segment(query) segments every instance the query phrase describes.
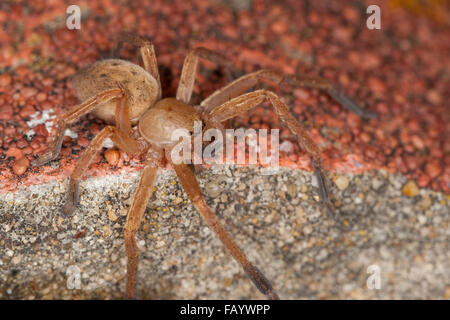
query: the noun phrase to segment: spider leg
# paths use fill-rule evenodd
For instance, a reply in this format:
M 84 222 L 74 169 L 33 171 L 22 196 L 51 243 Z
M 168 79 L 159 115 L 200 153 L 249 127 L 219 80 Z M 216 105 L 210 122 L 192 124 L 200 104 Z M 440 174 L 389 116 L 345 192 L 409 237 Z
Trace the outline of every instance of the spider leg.
M 84 172 L 85 172 L 97 153 L 102 147 L 104 141 L 113 135 L 116 127 L 111 126 L 107 126 L 100 131 L 95 137 L 84 151 L 82 155 L 79 159 L 70 177 L 68 197 L 67 196 L 67 201 L 63 209 L 63 214 L 70 214 L 75 208 L 78 203 L 79 197 L 79 182 Z
M 119 89 L 112 89 L 102 92 L 94 97 L 89 99 L 85 102 L 77 106 L 70 111 L 64 114 L 62 118 L 58 121 L 56 134 L 52 144 L 49 149 L 49 151 L 40 156 L 38 159 L 32 161 L 31 164 L 34 166 L 40 166 L 56 158 L 60 151 L 64 136 L 64 133 L 68 126 L 74 122 L 82 116 L 92 111 L 95 107 L 112 99 L 121 97 L 123 92 Z
M 256 91 L 241 95 L 226 102 L 212 110 L 206 117 L 213 121 L 221 122 L 236 116 L 243 112 L 245 112 L 265 101 L 269 101 L 272 105 L 281 120 L 288 128 L 296 136 L 300 146 L 312 157 L 312 162 L 319 185 L 319 193 L 322 203 L 325 207 L 330 217 L 336 217 L 336 213 L 332 204 L 328 196 L 329 193 L 326 182 L 326 176 L 322 168 L 321 153 L 319 148 L 309 136 L 303 127 L 290 113 L 288 108 L 279 98 L 275 93 L 265 90 L 258 90 Z
M 140 48 L 140 52 L 144 65 L 144 69 L 150 73 L 156 80 L 159 85 L 159 99 L 161 96 L 161 85 L 160 78 L 156 56 L 153 44 L 145 38 L 133 33 L 121 31 L 118 36 L 116 44 L 112 51 L 111 55 L 114 57 L 118 55 L 123 43 L 126 42 L 131 44 Z
M 89 145 L 84 151 L 77 163 L 70 177 L 68 197 L 67 201 L 63 209 L 64 214 L 68 214 L 72 212 L 78 203 L 79 189 L 79 182 L 85 172 L 94 158 L 96 154 L 103 146 L 104 141 L 108 138 L 111 138 L 115 145 L 129 154 L 134 154 L 141 153 L 147 149 L 147 146 L 142 145 L 130 136 L 131 132 L 131 125 L 128 114 L 129 114 L 127 99 L 125 95 L 122 95 L 117 103 L 116 110 L 116 123 L 117 127 L 111 126 L 106 127 L 98 133 Z
M 248 90 L 264 81 L 268 80 L 282 85 L 287 84 L 297 87 L 316 88 L 323 90 L 344 107 L 354 113 L 362 117 L 367 119 L 376 117 L 376 114 L 366 110 L 362 109 L 337 89 L 328 81 L 324 79 L 305 76 L 287 75 L 279 71 L 264 69 L 245 75 L 237 79 L 226 86 L 214 92 L 207 98 L 200 103 L 206 113 L 207 112 L 211 111 L 216 107 L 244 93 Z
M 135 235 L 138 229 L 144 213 L 147 203 L 153 192 L 153 186 L 155 182 L 158 168 L 153 165 L 147 165 L 144 169 L 141 176 L 137 190 L 134 196 L 133 201 L 128 213 L 126 223 L 124 229 L 125 246 L 128 259 L 127 266 L 126 295 L 126 299 L 135 299 L 138 265 L 138 257 L 139 255 L 138 248 L 135 241 Z
M 184 189 L 192 203 L 202 216 L 207 225 L 213 230 L 238 263 L 242 266 L 245 271 L 257 288 L 270 299 L 280 299 L 269 282 L 259 269 L 258 269 L 251 263 L 243 252 L 233 240 L 220 223 L 217 217 L 207 205 L 203 198 L 202 194 L 193 172 L 186 164 L 172 164 Z M 170 159 L 169 154 L 165 156 Z
M 115 112 L 115 119 L 116 129 L 115 133 L 112 138 L 113 142 L 121 149 L 129 154 L 137 154 L 141 153 L 146 150 L 148 146 L 142 140 L 143 145 L 136 140 L 132 136 L 132 127 L 129 114 L 129 108 L 128 99 L 129 95 L 127 90 L 122 84 L 118 83 L 118 85 L 122 90 L 124 94 L 123 98 L 118 101 Z
M 184 61 L 181 75 L 179 83 L 177 90 L 176 99 L 177 99 L 186 103 L 189 103 L 191 97 L 196 75 L 196 73 L 198 62 L 198 57 L 203 58 L 224 66 L 229 65 L 229 61 L 221 54 L 211 50 L 201 47 L 193 49 L 189 52 Z

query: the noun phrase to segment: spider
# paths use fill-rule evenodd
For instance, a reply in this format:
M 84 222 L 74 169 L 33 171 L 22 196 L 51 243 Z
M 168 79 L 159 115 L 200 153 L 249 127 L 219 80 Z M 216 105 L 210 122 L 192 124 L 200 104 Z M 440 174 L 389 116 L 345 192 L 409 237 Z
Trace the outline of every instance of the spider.
M 161 86 L 154 46 L 146 38 L 127 32 L 120 32 L 116 50 L 124 43 L 129 43 L 139 48 L 144 67 L 122 59 L 109 59 L 98 61 L 77 72 L 72 79 L 73 87 L 81 103 L 66 113 L 58 120 L 56 135 L 48 151 L 33 161 L 31 165 L 40 166 L 56 158 L 60 152 L 65 130 L 80 117 L 90 112 L 108 124 L 92 140 L 79 159 L 70 177 L 67 201 L 63 208 L 63 214 L 70 214 L 78 204 L 80 180 L 106 139 L 110 138 L 118 148 L 131 155 L 140 155 L 145 157 L 145 165 L 125 223 L 124 235 L 127 258 L 126 291 L 125 296 L 129 299 L 135 299 L 138 265 L 138 248 L 135 241 L 135 235 L 138 229 L 148 201 L 151 196 L 159 167 L 164 165 L 167 161 L 172 165 L 187 195 L 206 223 L 210 227 L 260 291 L 270 299 L 280 299 L 270 283 L 260 270 L 253 265 L 220 223 L 216 215 L 207 205 L 195 177 L 194 172 L 189 165 L 173 163 L 170 152 L 175 145 L 170 136 L 173 129 L 184 128 L 191 132 L 195 121 L 201 121 L 209 128 L 222 128 L 221 122 L 234 117 L 266 101 L 271 104 L 282 121 L 296 137 L 300 145 L 311 157 L 313 166 L 318 182 L 321 202 L 331 217 L 335 217 L 335 211 L 329 198 L 325 175 L 321 165 L 320 149 L 308 135 L 303 127 L 290 113 L 287 107 L 276 94 L 268 90 L 258 90 L 246 93 L 250 89 L 265 80 L 302 87 L 322 89 L 349 110 L 365 118 L 370 118 L 375 115 L 361 109 L 324 79 L 301 76 L 285 75 L 278 71 L 264 69 L 242 76 L 212 94 L 195 107 L 189 103 L 192 94 L 199 57 L 224 66 L 229 66 L 227 59 L 221 54 L 202 47 L 191 50 L 185 58 L 180 79 L 175 98 L 161 98 Z

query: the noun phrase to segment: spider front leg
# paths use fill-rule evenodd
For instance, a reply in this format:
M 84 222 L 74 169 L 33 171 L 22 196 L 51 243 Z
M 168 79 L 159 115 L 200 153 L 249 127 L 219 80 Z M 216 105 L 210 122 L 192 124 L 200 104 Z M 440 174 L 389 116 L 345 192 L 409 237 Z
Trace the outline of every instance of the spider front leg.
M 224 245 L 235 259 L 243 268 L 257 288 L 270 299 L 276 300 L 280 299 L 269 282 L 259 269 L 258 269 L 251 263 L 243 252 L 233 240 L 220 223 L 220 221 L 207 205 L 202 195 L 202 193 L 192 170 L 185 164 L 175 164 L 170 160 L 183 187 L 189 198 L 194 206 L 199 212 L 206 223 L 216 234 Z M 169 153 L 166 153 L 166 157 L 170 159 Z
M 138 254 L 139 256 L 138 248 L 135 241 L 135 235 L 138 229 L 144 213 L 147 203 L 153 192 L 153 187 L 156 179 L 158 167 L 154 164 L 150 164 L 145 167 L 142 173 L 138 187 L 133 199 L 133 201 L 128 213 L 126 223 L 124 229 L 125 246 L 128 259 L 127 264 L 126 296 L 127 299 L 135 299 L 138 265 Z
M 290 113 L 288 108 L 279 98 L 275 93 L 265 90 L 258 90 L 253 92 L 241 95 L 222 104 L 214 109 L 205 116 L 212 121 L 221 122 L 234 117 L 256 106 L 265 101 L 269 101 L 272 105 L 281 120 L 288 128 L 297 137 L 300 147 L 304 149 L 312 158 L 312 162 L 319 185 L 319 193 L 322 203 L 325 207 L 330 218 L 336 218 L 336 213 L 332 204 L 329 198 L 329 193 L 326 181 L 326 176 L 322 167 L 321 153 L 319 148 L 310 137 L 302 126 Z
M 200 103 L 204 111 L 205 112 L 209 112 L 220 105 L 244 93 L 248 90 L 257 85 L 262 81 L 271 81 L 281 85 L 288 84 L 296 87 L 315 88 L 323 90 L 326 92 L 344 107 L 354 113 L 364 118 L 368 119 L 376 117 L 376 114 L 361 108 L 342 93 L 328 81 L 324 79 L 314 77 L 291 75 L 287 75 L 281 72 L 273 70 L 264 69 L 245 75 L 237 79 L 226 86 L 216 91 Z
M 97 153 L 102 147 L 105 140 L 113 135 L 116 127 L 111 126 L 107 126 L 98 133 L 89 145 L 84 151 L 77 163 L 74 170 L 70 176 L 69 189 L 67 200 L 65 205 L 63 209 L 63 214 L 70 214 L 75 208 L 78 203 L 79 199 L 79 182 L 83 174 L 87 169 L 90 164 Z
M 72 212 L 78 203 L 79 195 L 79 182 L 95 156 L 101 149 L 105 140 L 110 137 L 115 145 L 129 154 L 137 154 L 143 152 L 147 147 L 140 144 L 134 139 L 131 136 L 131 124 L 129 118 L 129 109 L 125 92 L 123 93 L 118 100 L 116 108 L 116 123 L 117 127 L 111 126 L 107 126 L 98 133 L 89 145 L 84 151 L 77 163 L 74 170 L 70 176 L 69 189 L 67 201 L 63 209 L 64 214 L 68 214 Z
M 148 40 L 136 34 L 124 31 L 119 33 L 118 38 L 116 44 L 113 49 L 111 54 L 113 57 L 118 55 L 119 52 L 123 43 L 129 43 L 140 48 L 140 52 L 144 65 L 144 69 L 150 73 L 156 80 L 159 85 L 159 99 L 161 96 L 161 85 L 160 78 L 156 56 L 153 44 Z
M 40 166 L 50 161 L 55 159 L 59 154 L 64 137 L 64 133 L 68 126 L 77 120 L 82 116 L 90 112 L 96 107 L 101 104 L 109 101 L 115 98 L 122 97 L 122 91 L 119 89 L 112 89 L 102 92 L 94 97 L 89 99 L 85 102 L 77 106 L 72 110 L 64 114 L 62 118 L 58 121 L 56 134 L 52 144 L 49 149 L 49 151 L 42 155 L 37 159 L 32 161 L 30 165 L 36 166 Z
M 189 104 L 192 93 L 196 75 L 198 62 L 198 57 L 203 58 L 216 63 L 220 65 L 225 66 L 230 65 L 229 61 L 222 55 L 214 51 L 201 47 L 199 47 L 190 51 L 186 57 L 184 61 L 179 83 L 177 90 L 176 99 L 177 99 L 186 103 Z

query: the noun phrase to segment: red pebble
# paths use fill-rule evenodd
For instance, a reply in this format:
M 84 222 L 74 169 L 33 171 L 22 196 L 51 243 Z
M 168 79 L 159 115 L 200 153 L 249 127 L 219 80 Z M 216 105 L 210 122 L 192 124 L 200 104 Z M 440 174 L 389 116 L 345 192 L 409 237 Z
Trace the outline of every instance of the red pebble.
M 411 139 L 414 146 L 415 147 L 418 149 L 424 149 L 425 147 L 423 140 L 418 136 L 417 135 L 413 135 Z
M 11 75 L 7 73 L 4 73 L 0 75 L 0 87 L 6 87 L 10 86 L 10 85 L 12 81 Z
M 360 136 L 361 140 L 366 143 L 369 143 L 371 141 L 371 137 L 370 134 L 369 134 L 366 132 L 362 132 Z
M 18 148 L 22 149 L 26 147 L 27 145 L 28 147 L 28 142 L 24 139 L 20 139 L 16 144 Z
M 15 157 L 16 159 L 20 159 L 23 155 L 21 150 L 17 148 L 13 147 L 12 147 L 7 150 L 6 155 L 9 157 Z
M 367 146 L 365 152 L 365 156 L 370 159 L 375 159 L 377 155 L 378 151 L 378 149 L 372 146 Z
M 46 137 L 47 135 L 48 137 L 48 132 L 44 124 L 38 124 L 40 125 L 36 125 L 33 129 L 36 134 L 37 135 Z
M 38 142 L 34 139 L 30 144 L 30 146 L 34 149 L 38 149 L 40 146 L 39 142 Z
M 426 164 L 425 170 L 428 175 L 433 179 L 440 175 L 442 171 L 442 168 L 438 162 L 433 161 Z
M 26 118 L 30 116 L 36 112 L 35 108 L 30 104 L 28 104 L 20 110 L 19 114 L 22 118 Z
M 430 182 L 430 177 L 426 174 L 422 174 L 419 178 L 417 182 L 418 182 L 418 186 L 424 188 L 422 187 L 426 187 Z
M 87 147 L 89 143 L 89 140 L 84 137 L 80 137 L 79 139 L 78 137 L 77 143 L 78 141 L 78 145 L 80 145 L 82 147 Z
M 30 146 L 25 147 L 23 150 L 22 148 L 22 153 L 25 155 L 30 154 L 34 151 L 33 150 Z
M 25 87 L 21 89 L 20 93 L 22 97 L 29 98 L 35 96 L 37 93 L 38 92 L 36 88 L 30 87 Z
M 11 120 L 11 119 L 13 115 L 13 107 L 10 105 L 2 105 L 2 109 L 0 113 L 0 120 L 7 120 L 5 121 Z
M 41 93 L 38 93 L 36 97 L 37 101 L 41 102 L 46 101 L 47 97 L 47 94 L 43 92 L 39 92 Z
M 25 157 L 23 157 L 18 160 L 16 160 L 13 166 L 13 172 L 17 175 L 21 175 L 26 172 L 27 169 L 30 163 L 28 159 Z
M 109 149 L 105 151 L 105 157 L 108 163 L 113 166 L 116 166 L 119 160 L 119 152 L 115 149 Z

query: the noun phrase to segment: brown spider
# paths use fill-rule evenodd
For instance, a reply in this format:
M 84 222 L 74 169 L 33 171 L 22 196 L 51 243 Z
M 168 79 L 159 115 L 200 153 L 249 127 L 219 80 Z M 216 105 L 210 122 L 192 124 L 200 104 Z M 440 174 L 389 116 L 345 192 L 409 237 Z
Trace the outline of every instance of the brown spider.
M 110 59 L 99 61 L 79 71 L 72 80 L 73 86 L 78 97 L 83 102 L 65 114 L 58 122 L 57 133 L 49 151 L 33 161 L 31 165 L 40 166 L 57 157 L 60 151 L 65 130 L 80 117 L 90 112 L 110 124 L 99 132 L 81 156 L 71 175 L 67 202 L 62 210 L 66 214 L 71 213 L 77 204 L 79 196 L 79 182 L 82 176 L 107 138 L 111 138 L 115 145 L 129 154 L 145 155 L 146 161 L 134 199 L 128 213 L 124 231 L 126 251 L 128 259 L 127 269 L 126 298 L 135 298 L 138 263 L 138 249 L 135 242 L 135 235 L 152 192 L 158 169 L 166 160 L 172 165 L 186 193 L 207 224 L 211 228 L 261 292 L 271 299 L 278 299 L 278 296 L 267 279 L 249 260 L 219 222 L 217 217 L 206 204 L 192 169 L 187 164 L 175 164 L 169 155 L 175 143 L 171 139 L 171 131 L 178 128 L 185 128 L 191 132 L 195 121 L 201 121 L 211 128 L 222 128 L 220 123 L 252 108 L 265 101 L 270 102 L 283 122 L 296 136 L 301 147 L 312 157 L 312 161 L 319 184 L 319 190 L 321 201 L 330 216 L 336 216 L 329 197 L 321 164 L 320 150 L 302 127 L 289 112 L 287 107 L 274 92 L 263 90 L 244 93 L 263 80 L 270 80 L 279 84 L 285 83 L 297 86 L 322 89 L 347 108 L 363 117 L 374 117 L 371 113 L 362 110 L 323 79 L 285 75 L 277 71 L 269 70 L 262 70 L 245 75 L 212 94 L 195 107 L 189 104 L 193 88 L 199 56 L 222 65 L 228 65 L 227 61 L 222 55 L 204 48 L 197 48 L 189 52 L 184 62 L 176 97 L 161 99 L 161 87 L 154 47 L 149 41 L 129 33 L 121 32 L 116 50 L 124 41 L 139 46 L 144 68 L 126 60 Z

